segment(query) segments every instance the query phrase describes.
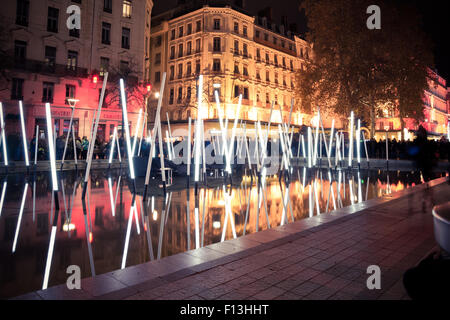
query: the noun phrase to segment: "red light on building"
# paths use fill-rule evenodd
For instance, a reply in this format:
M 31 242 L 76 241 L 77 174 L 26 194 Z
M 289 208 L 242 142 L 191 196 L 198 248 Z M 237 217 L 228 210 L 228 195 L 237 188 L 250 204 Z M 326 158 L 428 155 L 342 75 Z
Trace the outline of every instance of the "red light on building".
M 148 93 L 150 92 L 152 88 L 152 84 L 148 83 L 146 85 L 147 94 Z
M 98 76 L 97 75 L 93 75 L 92 78 L 92 82 L 95 84 L 97 84 L 98 80 Z

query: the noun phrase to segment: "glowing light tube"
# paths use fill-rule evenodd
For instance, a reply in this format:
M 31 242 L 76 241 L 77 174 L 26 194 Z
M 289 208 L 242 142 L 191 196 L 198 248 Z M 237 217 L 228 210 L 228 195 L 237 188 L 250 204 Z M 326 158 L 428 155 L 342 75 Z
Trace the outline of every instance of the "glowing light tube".
M 24 155 L 25 159 L 25 163 L 27 167 L 29 166 L 28 149 L 27 143 L 25 126 L 24 119 L 23 110 L 23 106 L 22 101 L 19 101 L 19 108 L 21 124 L 22 135 L 23 143 Z
M 349 147 L 348 166 L 350 167 L 352 166 L 353 148 L 353 135 L 354 119 L 354 115 L 353 111 L 351 111 L 350 122 L 349 134 L 350 142 Z
M 361 151 L 360 134 L 361 132 L 360 119 L 358 119 L 357 131 L 356 132 L 357 153 L 357 161 L 359 165 L 361 161 L 360 153 L 361 155 Z
M 1 135 L 3 151 L 4 161 L 5 166 L 8 166 L 8 159 L 6 143 L 5 124 L 4 122 L 3 109 L 2 103 L 0 101 L 0 117 Z
M 46 110 L 46 117 L 47 129 L 49 152 L 50 161 L 53 191 L 58 191 L 58 185 L 56 171 L 55 150 L 53 134 L 52 129 L 52 121 L 50 109 L 50 105 L 51 104 L 47 103 L 45 104 Z
M 128 119 L 126 100 L 124 85 L 124 83 L 123 79 L 120 79 L 119 84 L 120 84 L 121 98 L 122 104 L 121 102 L 122 107 L 123 119 L 125 131 L 126 141 L 127 151 L 128 155 L 128 159 L 130 171 L 130 176 L 134 181 L 135 177 L 134 166 L 132 156 L 131 144 L 130 139 L 130 135 Z
M 36 129 L 35 144 L 34 162 L 35 166 L 37 164 L 37 160 L 38 146 L 38 141 L 39 129 L 39 125 L 36 125 Z M 75 151 L 76 153 L 76 150 Z M 76 157 L 75 158 L 76 160 Z
M 114 152 L 114 148 L 116 143 L 117 129 L 117 127 L 114 127 L 113 136 L 112 140 L 110 141 L 111 145 L 110 153 L 108 163 L 111 164 L 112 162 Z
M 311 129 L 312 128 L 308 127 L 308 167 L 311 168 L 312 164 L 312 157 L 311 153 L 312 145 L 312 138 Z
M 195 147 L 195 169 L 194 176 L 195 182 L 199 182 L 200 161 L 201 143 L 200 139 L 201 135 L 200 133 L 201 127 L 201 100 L 203 88 L 203 75 L 199 75 L 198 95 L 198 99 L 197 120 L 195 134 L 195 138 L 196 142 Z
M 134 140 L 133 138 L 132 155 L 134 158 L 135 150 L 136 146 L 137 138 L 139 131 L 142 115 L 142 109 L 139 110 L 139 111 L 137 123 L 135 131 Z
M 228 158 L 227 165 L 226 167 L 228 172 L 231 173 L 231 158 L 233 155 L 234 147 L 234 143 L 236 132 L 236 128 L 239 116 L 242 100 L 242 94 L 240 94 L 239 97 L 236 113 L 232 130 L 232 132 L 230 144 L 228 150 Z
M 3 185 L 0 201 L 0 218 L 1 216 L 4 200 L 5 194 L 7 186 L 7 181 L 5 181 L 4 180 Z
M 15 253 L 17 242 L 19 232 L 23 215 L 24 206 L 28 188 L 28 183 L 25 184 L 25 185 L 21 203 L 18 220 L 17 223 L 15 235 L 12 248 L 12 253 Z
M 125 241 L 123 257 L 122 258 L 121 269 L 124 269 L 126 265 L 126 262 L 129 244 L 130 235 L 133 217 L 133 206 L 131 206 L 129 215 L 128 220 L 126 235 L 126 239 Z
M 114 217 L 115 215 L 115 207 L 113 195 L 112 184 L 111 177 L 108 177 L 108 181 L 109 191 L 111 207 L 112 216 Z
M 191 160 L 191 122 L 191 117 L 189 117 L 188 122 L 188 127 L 187 146 L 187 175 L 190 176 Z
M 330 159 L 332 151 L 333 140 L 334 136 L 334 129 L 335 121 L 333 118 L 332 123 L 332 125 L 331 130 L 329 146 L 328 159 Z M 335 156 L 336 158 L 336 155 Z
M 48 285 L 51 262 L 53 254 L 55 239 L 57 228 L 57 226 L 52 226 L 50 241 L 45 270 L 44 276 L 44 280 L 43 284 L 42 289 L 43 290 L 47 289 Z

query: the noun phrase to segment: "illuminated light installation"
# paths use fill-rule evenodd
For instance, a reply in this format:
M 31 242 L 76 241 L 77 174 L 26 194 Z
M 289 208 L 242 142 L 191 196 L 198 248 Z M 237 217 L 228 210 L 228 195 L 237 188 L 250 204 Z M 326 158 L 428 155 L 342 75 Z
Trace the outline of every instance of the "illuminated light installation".
M 241 106 L 242 102 L 242 94 L 240 94 L 239 97 L 236 113 L 232 130 L 231 139 L 230 144 L 228 148 L 228 159 L 226 167 L 226 169 L 230 175 L 231 173 L 231 158 L 233 154 L 234 148 L 234 143 L 236 132 L 236 128 L 239 116 Z
M 311 168 L 312 166 L 312 154 L 311 156 L 312 150 L 312 138 L 311 129 L 312 128 L 308 127 L 308 168 Z
M 365 134 L 363 130 L 361 132 L 363 140 L 364 146 L 366 157 L 367 164 L 369 167 L 369 157 L 366 143 Z
M 55 150 L 52 126 L 52 121 L 50 108 L 50 104 L 47 102 L 45 106 L 46 110 L 46 115 L 47 131 L 48 137 L 49 153 L 51 169 L 53 191 L 58 191 L 58 185 L 56 171 Z
M 113 137 L 111 142 L 110 143 L 111 145 L 110 149 L 110 153 L 108 161 L 109 165 L 112 163 L 113 156 L 114 152 L 114 148 L 116 143 L 117 133 L 117 127 L 114 127 L 113 133 Z
M 52 125 L 52 121 L 50 109 L 50 103 L 45 103 L 47 131 L 49 153 L 51 169 L 53 195 L 55 199 L 55 214 L 53 220 L 49 245 L 44 275 L 43 285 L 42 288 L 43 290 L 47 289 L 51 264 L 53 253 L 56 234 L 59 208 L 58 193 L 58 184 L 56 172 L 55 153 L 54 139 L 53 134 Z M 53 215 L 53 209 L 52 212 Z
M 26 133 L 24 120 L 23 107 L 22 101 L 19 101 L 19 108 L 21 125 L 22 135 L 23 144 L 24 154 L 25 161 L 26 167 L 30 167 L 29 166 L 28 149 L 26 137 Z
M 38 164 L 37 163 L 38 144 L 39 127 L 39 125 L 36 125 L 35 143 L 34 160 L 34 165 Z
M 168 112 L 166 112 L 166 116 L 168 127 L 168 135 L 170 144 L 170 148 L 168 148 L 169 158 L 171 157 L 173 159 L 175 158 L 175 154 L 173 146 L 173 138 L 170 125 L 170 121 L 169 117 Z
M 62 170 L 63 166 L 65 159 L 69 137 L 71 132 L 73 133 L 73 119 L 75 108 L 76 102 L 78 102 L 78 100 L 76 99 L 67 99 L 67 101 L 70 105 L 72 110 L 71 111 L 71 115 L 69 123 L 69 127 L 66 138 L 65 143 L 62 159 L 61 164 L 61 168 Z M 74 151 L 76 154 L 76 148 L 75 146 Z M 76 162 L 76 155 L 74 158 Z
M 89 144 L 87 159 L 87 164 L 86 168 L 83 188 L 82 195 L 82 199 L 86 198 L 85 197 L 88 181 L 92 160 L 95 143 L 100 116 L 105 94 L 108 77 L 108 72 L 105 72 L 104 75 L 103 83 L 100 96 L 96 117 L 94 120 L 95 124 L 94 127 Z M 124 116 L 125 126 L 128 130 L 128 120 L 125 114 Z M 132 168 L 132 165 L 129 167 Z M 122 106 L 123 108 L 123 101 Z
M 171 162 L 172 160 L 172 154 L 170 144 L 170 139 L 169 135 L 168 130 L 165 131 L 166 135 L 166 142 L 167 146 L 168 158 Z
M 1 101 L 0 104 L 0 118 L 1 134 L 3 153 L 4 162 L 5 166 L 8 166 L 8 159 L 6 142 L 5 125 L 4 121 L 3 108 Z
M 114 217 L 115 215 L 115 206 L 114 201 L 112 188 L 112 184 L 111 177 L 108 177 L 108 181 L 109 191 L 111 207 L 112 216 Z
M 197 98 L 198 100 L 197 117 L 195 133 L 195 156 L 194 154 L 195 159 L 194 178 L 195 182 L 199 182 L 200 164 L 200 157 L 201 149 L 200 149 L 202 145 L 200 141 L 201 137 L 201 132 L 200 134 L 201 126 L 201 104 L 203 88 L 203 75 L 200 75 L 199 78 L 198 92 L 198 96 Z
M 361 155 L 361 145 L 360 140 L 361 130 L 360 119 L 358 119 L 357 131 L 356 132 L 357 154 L 357 158 L 358 166 L 360 166 L 361 158 L 360 153 Z
M 316 128 L 314 138 L 314 148 L 313 159 L 313 163 L 314 167 L 317 163 L 318 151 L 319 130 L 319 120 L 320 119 L 316 118 Z M 318 114 L 318 117 L 320 117 L 320 114 Z
M 328 158 L 330 166 L 331 166 L 330 158 L 332 153 L 333 140 L 334 136 L 334 129 L 335 121 L 336 120 L 332 119 L 332 123 L 331 130 L 329 146 Z M 336 151 L 335 153 L 335 158 L 336 156 Z
M 228 219 L 230 219 L 230 222 L 232 229 L 233 238 L 236 239 L 237 236 L 234 221 L 234 216 L 231 209 L 231 197 L 225 189 L 225 185 L 223 185 L 223 192 L 225 203 L 225 215 L 224 222 L 221 239 L 221 242 L 225 241 L 225 237 L 228 223 Z
M 125 133 L 126 143 L 128 156 L 128 160 L 130 172 L 130 176 L 133 181 L 135 178 L 135 176 L 133 160 L 131 147 L 130 134 L 128 119 L 127 108 L 125 92 L 123 79 L 120 79 L 119 83 L 120 83 L 121 98 L 121 102 L 123 118 Z
M 139 111 L 137 123 L 135 131 L 135 134 L 133 139 L 133 143 L 132 147 L 131 156 L 134 157 L 135 153 L 137 138 L 138 135 L 141 122 L 142 114 L 142 109 L 139 110 Z
M 188 127 L 187 146 L 187 174 L 188 178 L 190 176 L 191 160 L 191 147 L 192 149 L 191 142 L 191 117 L 189 117 L 188 120 Z
M 12 249 L 12 253 L 15 253 L 18 237 L 19 232 L 21 224 L 22 216 L 23 218 L 23 213 L 25 202 L 26 197 L 28 189 L 28 183 L 25 183 L 25 185 L 24 189 L 21 203 L 20 208 L 17 224 Z
M 354 115 L 353 111 L 351 111 L 350 120 L 350 124 L 349 137 L 350 141 L 349 146 L 348 165 L 350 167 L 352 166 L 353 148 L 353 135 L 354 119 Z
M 1 215 L 3 207 L 4 200 L 7 186 L 7 182 L 6 179 L 3 183 L 3 185 L 0 201 L 0 218 L 1 216 Z

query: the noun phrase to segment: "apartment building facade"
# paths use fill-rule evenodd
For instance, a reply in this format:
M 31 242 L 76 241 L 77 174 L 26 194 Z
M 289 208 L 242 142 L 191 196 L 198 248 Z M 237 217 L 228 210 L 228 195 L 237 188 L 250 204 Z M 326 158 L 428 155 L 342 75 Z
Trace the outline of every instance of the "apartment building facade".
M 301 38 L 280 26 L 271 23 L 264 18 L 251 16 L 228 7 L 204 7 L 178 16 L 163 14 L 153 17 L 153 24 L 151 32 L 151 71 L 150 80 L 153 84 L 154 92 L 150 99 L 150 110 L 155 110 L 163 73 L 166 72 L 167 76 L 163 98 L 163 121 L 169 115 L 170 121 L 184 122 L 190 117 L 195 120 L 199 111 L 203 119 L 213 120 L 219 118 L 214 96 L 216 90 L 219 94 L 221 105 L 229 119 L 235 119 L 239 95 L 242 94 L 242 104 L 238 118 L 250 122 L 259 120 L 265 122 L 269 121 L 271 105 L 273 100 L 272 122 L 279 123 L 282 119 L 288 123 L 292 99 L 294 99 L 294 111 L 297 103 L 294 98 L 295 76 L 297 70 L 305 68 L 306 61 L 312 58 L 312 47 Z M 198 78 L 199 74 L 204 75 L 201 110 L 197 110 L 197 94 Z M 310 121 L 310 116 L 294 112 L 291 121 L 295 126 Z
M 149 68 L 149 47 L 152 0 L 16 0 L 3 3 L 3 9 L 0 14 L 2 25 L 3 41 L 2 45 L 8 61 L 6 75 L 2 80 L 4 90 L 0 91 L 0 99 L 4 108 L 7 135 L 16 133 L 20 131 L 18 101 L 23 100 L 27 135 L 30 140 L 35 134 L 36 126 L 39 125 L 41 137 L 46 131 L 45 112 L 45 103 L 50 102 L 57 135 L 62 135 L 68 132 L 71 113 L 70 99 L 78 100 L 75 105 L 74 118 L 74 129 L 78 137 L 89 137 L 95 113 L 98 107 L 104 72 L 115 73 L 126 72 L 138 84 L 145 83 Z M 122 127 L 122 114 L 118 101 L 103 104 L 98 131 L 98 139 L 108 141 L 114 127 Z M 80 8 L 81 29 L 67 28 L 67 19 L 76 12 L 67 8 L 74 5 Z M 139 110 L 143 105 L 128 103 L 128 109 L 130 125 L 135 128 Z M 118 83 L 108 82 L 108 91 L 113 91 L 111 87 L 118 87 Z
M 428 69 L 428 89 L 424 91 L 423 100 L 423 104 L 424 120 L 419 123 L 410 118 L 405 118 L 404 138 L 408 140 L 412 140 L 420 124 L 427 130 L 430 139 L 439 139 L 443 136 L 447 136 L 450 118 L 449 101 L 449 93 L 446 80 L 433 70 Z M 382 117 L 377 118 L 376 123 L 376 139 L 385 139 L 386 135 L 391 139 L 401 140 L 401 126 L 400 119 L 395 112 L 390 114 L 386 110 Z

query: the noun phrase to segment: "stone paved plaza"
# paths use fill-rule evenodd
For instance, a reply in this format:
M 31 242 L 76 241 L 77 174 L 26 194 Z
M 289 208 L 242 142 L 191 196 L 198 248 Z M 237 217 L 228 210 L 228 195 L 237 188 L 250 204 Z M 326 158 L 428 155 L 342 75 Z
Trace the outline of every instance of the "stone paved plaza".
M 436 247 L 431 210 L 433 204 L 439 204 L 449 200 L 450 186 L 444 177 L 430 182 L 430 189 L 422 185 L 335 211 L 231 240 L 139 265 L 82 280 L 82 290 L 69 290 L 63 285 L 24 295 L 18 299 L 185 299 L 192 300 L 215 299 L 227 300 L 256 299 L 409 299 L 402 285 L 402 277 L 405 271 L 416 264 Z M 381 290 L 367 290 L 366 281 L 369 276 L 366 272 L 368 265 L 378 265 L 381 269 Z

